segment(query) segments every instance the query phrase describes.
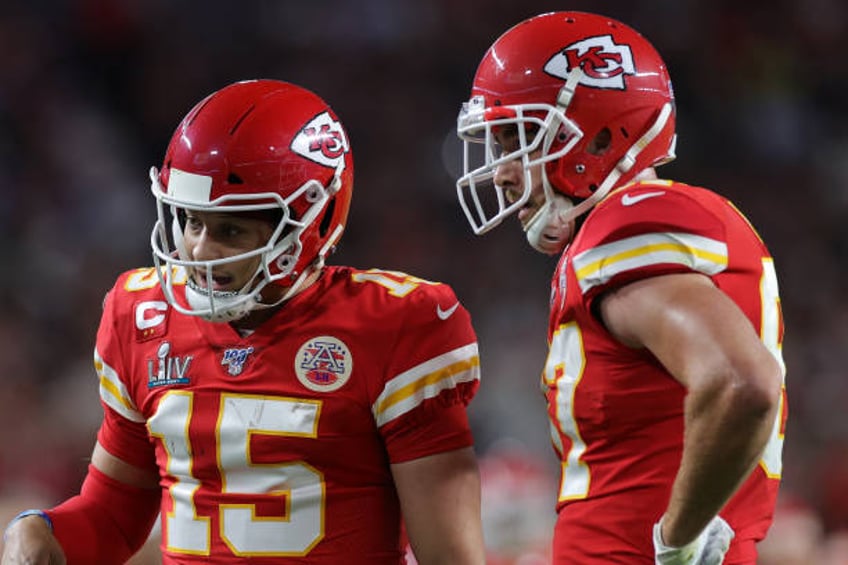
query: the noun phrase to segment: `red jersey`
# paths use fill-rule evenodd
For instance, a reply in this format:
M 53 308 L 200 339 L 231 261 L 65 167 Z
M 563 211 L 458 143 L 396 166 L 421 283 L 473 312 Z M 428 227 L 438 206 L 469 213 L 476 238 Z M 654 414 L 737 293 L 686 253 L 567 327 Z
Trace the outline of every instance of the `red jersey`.
M 637 280 L 662 274 L 696 272 L 710 277 L 744 312 L 781 365 L 782 320 L 774 265 L 767 249 L 748 221 L 725 199 L 707 190 L 668 181 L 647 181 L 626 186 L 610 194 L 596 206 L 561 259 L 552 282 L 549 351 L 542 382 L 548 406 L 554 447 L 562 461 L 554 544 L 555 564 L 654 564 L 652 526 L 664 513 L 682 453 L 684 389 L 646 349 L 630 349 L 611 337 L 595 314 L 593 300 L 604 292 Z M 769 444 L 758 467 L 720 513 L 736 533 L 724 563 L 756 563 L 756 542 L 765 536 L 772 519 L 781 471 L 781 455 L 786 408 L 784 394 Z
M 328 266 L 317 282 L 296 296 L 251 334 L 243 337 L 227 323 L 212 323 L 176 312 L 167 304 L 154 269 L 142 269 L 122 274 L 106 298 L 95 353 L 105 417 L 97 439 L 108 452 L 135 465 L 158 469 L 162 493 L 161 514 L 163 563 L 273 563 L 323 565 L 404 563 L 404 546 L 400 509 L 389 465 L 473 445 L 465 410 L 479 383 L 478 349 L 470 318 L 450 287 L 394 272 Z

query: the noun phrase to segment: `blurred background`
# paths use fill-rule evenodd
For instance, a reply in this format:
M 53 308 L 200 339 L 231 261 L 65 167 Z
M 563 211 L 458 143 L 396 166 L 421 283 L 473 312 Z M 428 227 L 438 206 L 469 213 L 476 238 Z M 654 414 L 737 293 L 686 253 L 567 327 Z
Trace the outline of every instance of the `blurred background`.
M 350 135 L 356 163 L 356 186 L 349 226 L 333 263 L 400 270 L 450 283 L 472 314 L 480 340 L 484 382 L 471 410 L 485 479 L 484 511 L 492 564 L 543 564 L 553 519 L 556 473 L 538 380 L 544 362 L 549 280 L 555 261 L 530 250 L 517 225 L 504 225 L 483 238 L 473 236 L 456 201 L 453 183 L 461 161 L 454 121 L 482 54 L 501 32 L 524 18 L 554 9 L 589 10 L 615 17 L 637 28 L 655 44 L 669 66 L 678 100 L 678 160 L 660 170 L 662 176 L 712 188 L 732 199 L 758 228 L 776 258 L 785 317 L 790 419 L 786 437 L 781 505 L 760 563 L 848 563 L 848 240 L 844 234 L 848 220 L 848 5 L 840 0 L 671 0 L 637 1 L 329 0 L 203 0 L 5 0 L 0 8 L 0 406 L 0 521 L 31 506 L 48 506 L 78 491 L 101 414 L 91 357 L 102 297 L 120 271 L 150 264 L 149 235 L 156 213 L 146 171 L 160 162 L 173 129 L 195 101 L 230 82 L 254 77 L 289 80 L 319 93 L 338 112 Z M 155 550 L 136 560 L 156 564 Z

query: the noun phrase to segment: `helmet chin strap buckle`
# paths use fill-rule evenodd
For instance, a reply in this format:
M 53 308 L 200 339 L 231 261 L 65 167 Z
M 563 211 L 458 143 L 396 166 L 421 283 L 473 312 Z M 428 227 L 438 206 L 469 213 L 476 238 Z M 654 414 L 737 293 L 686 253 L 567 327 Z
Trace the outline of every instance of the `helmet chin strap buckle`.
M 625 174 L 636 164 L 636 160 L 634 155 L 632 155 L 628 151 L 617 164 L 616 167 L 621 174 Z
M 579 66 L 575 66 L 569 73 L 566 81 L 558 93 L 557 98 L 557 107 L 565 114 L 566 111 L 574 95 L 576 88 L 583 76 L 582 70 Z

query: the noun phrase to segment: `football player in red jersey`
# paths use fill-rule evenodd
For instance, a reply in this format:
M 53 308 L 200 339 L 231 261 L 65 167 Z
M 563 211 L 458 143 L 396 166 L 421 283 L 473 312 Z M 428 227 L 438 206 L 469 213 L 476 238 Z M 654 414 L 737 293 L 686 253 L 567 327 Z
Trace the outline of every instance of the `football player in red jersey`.
M 783 331 L 775 268 L 769 252 L 750 224 L 731 203 L 712 191 L 657 177 L 654 168 L 674 158 L 676 109 L 666 65 L 645 38 L 623 23 L 593 13 L 561 12 L 540 15 L 513 26 L 493 43 L 477 69 L 470 97 L 458 115 L 457 132 L 464 141 L 464 173 L 456 183 L 460 203 L 475 233 L 484 233 L 515 213 L 532 247 L 546 254 L 561 255 L 552 283 L 548 357 L 542 375 L 554 447 L 562 463 L 553 552 L 555 564 L 755 564 L 757 542 L 765 537 L 771 521 L 781 473 L 781 455 L 786 411 L 781 353 Z
M 144 543 L 157 516 L 161 517 L 163 563 L 358 564 L 403 564 L 408 539 L 420 564 L 482 564 L 484 560 L 480 512 L 480 482 L 465 408 L 479 384 L 479 356 L 470 317 L 449 286 L 390 271 L 324 265 L 344 229 L 352 193 L 353 163 L 347 134 L 332 109 L 315 94 L 286 82 L 259 80 L 234 83 L 205 98 L 188 113 L 172 137 L 161 171 L 151 170 L 152 191 L 158 204 L 158 220 L 150 237 L 156 266 L 123 273 L 106 297 L 94 355 L 105 415 L 81 493 L 52 509 L 27 511 L 7 529 L 3 563 L 123 563 Z

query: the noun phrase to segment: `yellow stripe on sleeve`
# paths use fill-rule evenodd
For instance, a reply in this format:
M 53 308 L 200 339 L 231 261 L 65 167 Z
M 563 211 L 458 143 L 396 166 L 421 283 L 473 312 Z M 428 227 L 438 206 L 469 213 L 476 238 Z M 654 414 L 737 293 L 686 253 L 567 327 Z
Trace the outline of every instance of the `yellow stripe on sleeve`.
M 641 235 L 632 237 L 586 250 L 575 257 L 573 262 L 575 271 L 581 290 L 585 292 L 596 286 L 603 285 L 616 275 L 632 270 L 654 265 L 671 263 L 685 265 L 696 271 L 709 275 L 714 275 L 724 270 L 728 263 L 727 244 L 721 241 L 688 233 L 661 232 Z
M 435 397 L 442 391 L 455 388 L 462 383 L 480 380 L 480 365 L 477 344 L 474 343 L 444 354 L 415 367 L 388 381 L 383 391 L 371 407 L 378 427 L 414 409 L 427 399 Z
M 145 418 L 138 410 L 131 398 L 126 388 L 120 379 L 117 372 L 107 364 L 103 360 L 99 353 L 95 349 L 94 358 L 94 365 L 99 378 L 100 390 L 100 396 L 104 403 L 127 419 L 134 422 L 146 422 Z

